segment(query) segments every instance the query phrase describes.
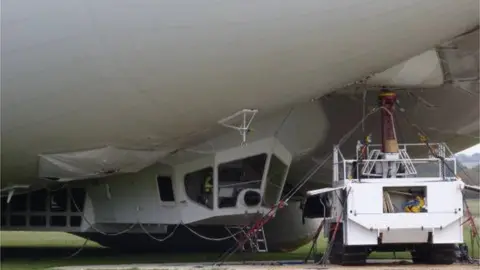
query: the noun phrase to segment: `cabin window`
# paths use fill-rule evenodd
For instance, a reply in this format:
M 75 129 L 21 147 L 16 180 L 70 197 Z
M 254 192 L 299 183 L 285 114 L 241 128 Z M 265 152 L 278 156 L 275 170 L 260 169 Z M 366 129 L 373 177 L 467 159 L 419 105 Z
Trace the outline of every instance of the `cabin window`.
M 14 215 L 10 216 L 10 226 L 26 226 L 26 216 L 22 215 Z
M 47 223 L 47 220 L 45 216 L 30 216 L 30 226 L 35 227 L 45 227 Z
M 47 203 L 48 193 L 46 189 L 41 189 L 30 193 L 30 211 L 33 212 L 45 212 L 46 210 Z
M 186 193 L 189 199 L 207 207 L 213 209 L 213 167 L 208 167 L 203 169 L 202 169 L 185 175 L 184 181 Z
M 82 218 L 81 216 L 70 216 L 70 226 L 75 227 L 79 227 L 81 226 Z
M 83 212 L 86 196 L 86 192 L 84 188 L 72 188 L 70 192 L 71 195 L 70 200 L 70 207 L 72 212 Z
M 218 208 L 235 207 L 237 203 L 238 196 L 243 189 L 260 189 L 267 158 L 267 153 L 240 159 L 220 164 L 218 167 Z
M 67 210 L 68 193 L 66 189 L 64 188 L 59 190 L 51 192 L 50 195 L 50 211 L 55 212 L 66 212 Z
M 288 166 L 284 163 L 276 156 L 272 154 L 270 164 L 267 175 L 266 180 L 266 185 L 264 194 L 263 205 L 269 207 L 275 204 L 279 200 L 281 193 L 282 189 L 282 185 L 286 176 Z
M 12 212 L 26 212 L 27 210 L 28 205 L 27 202 L 28 194 L 20 194 L 12 196 L 10 203 L 11 204 L 10 208 Z
M 167 176 L 158 176 L 157 179 L 157 186 L 158 188 L 161 201 L 166 202 L 173 202 L 175 201 L 173 187 L 172 181 L 171 177 Z

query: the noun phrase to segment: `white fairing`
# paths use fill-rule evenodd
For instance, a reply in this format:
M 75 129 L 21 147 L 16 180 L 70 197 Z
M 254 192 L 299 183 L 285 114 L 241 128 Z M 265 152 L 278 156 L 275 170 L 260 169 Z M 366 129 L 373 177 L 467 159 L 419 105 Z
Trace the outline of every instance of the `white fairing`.
M 67 153 L 52 154 L 40 155 L 39 160 L 39 178 L 57 178 L 60 182 L 75 180 L 81 180 L 108 176 L 113 174 L 122 173 L 135 173 L 155 163 L 162 158 L 168 153 L 164 151 L 144 151 L 124 149 L 120 149 L 108 146 L 103 148 Z
M 243 108 L 255 108 L 265 115 L 295 103 L 324 95 L 345 84 L 373 73 L 382 71 L 478 25 L 478 0 L 340 1 L 266 1 L 251 3 L 243 1 L 175 1 L 83 0 L 69 1 L 3 0 L 2 7 L 2 185 L 36 182 L 38 154 L 70 152 L 101 147 L 105 145 L 133 149 L 159 149 L 182 146 L 212 136 L 210 128 L 217 127 L 217 121 Z
M 371 77 L 366 84 L 371 85 L 379 85 L 401 87 L 436 87 L 441 86 L 444 82 L 444 72 L 442 69 L 441 60 L 435 50 L 429 50 L 397 65 Z

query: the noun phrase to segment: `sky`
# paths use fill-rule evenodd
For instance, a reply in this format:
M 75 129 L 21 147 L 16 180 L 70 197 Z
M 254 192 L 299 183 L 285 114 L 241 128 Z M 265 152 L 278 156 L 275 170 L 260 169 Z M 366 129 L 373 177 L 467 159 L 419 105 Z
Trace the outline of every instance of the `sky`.
M 480 153 L 480 143 L 476 145 L 462 151 L 457 154 L 462 154 L 471 155 L 475 153 Z

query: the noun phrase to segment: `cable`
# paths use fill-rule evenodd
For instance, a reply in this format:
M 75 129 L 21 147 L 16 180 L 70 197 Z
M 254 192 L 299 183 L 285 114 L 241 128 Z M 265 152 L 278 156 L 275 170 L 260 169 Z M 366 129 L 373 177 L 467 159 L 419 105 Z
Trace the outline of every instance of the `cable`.
M 84 250 L 86 246 L 90 239 L 89 237 L 86 237 L 84 242 L 81 247 L 77 249 L 77 250 L 70 255 L 66 257 L 65 258 L 65 259 L 69 259 L 73 258 L 79 254 L 80 254 L 80 252 Z
M 215 238 L 209 237 L 202 235 L 195 231 L 185 224 L 182 223 L 183 226 L 187 228 L 190 232 L 203 239 L 211 241 L 222 241 L 227 240 L 233 238 L 238 235 L 242 233 L 242 231 L 239 231 L 229 236 L 219 238 Z
M 72 202 L 78 212 L 81 213 L 83 220 L 93 229 L 99 233 L 106 236 L 117 236 L 125 233 L 133 229 L 137 224 L 138 223 L 133 223 L 127 228 L 119 232 L 111 234 L 104 232 L 98 229 L 85 217 L 84 213 L 77 204 L 74 198 L 72 192 L 71 194 L 71 189 L 67 188 L 67 191 Z
M 172 231 L 165 237 L 161 239 L 155 237 L 149 232 L 145 229 L 142 223 L 138 223 L 140 227 L 146 235 L 150 237 L 152 239 L 158 242 L 163 242 L 172 237 L 180 225 L 180 223 L 176 225 Z

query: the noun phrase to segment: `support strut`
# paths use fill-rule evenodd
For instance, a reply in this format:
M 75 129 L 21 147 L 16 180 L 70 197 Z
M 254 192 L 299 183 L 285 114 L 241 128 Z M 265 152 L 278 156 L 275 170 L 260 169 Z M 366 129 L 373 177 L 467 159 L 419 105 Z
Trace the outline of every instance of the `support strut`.
M 379 105 L 382 109 L 381 111 L 382 147 L 382 153 L 398 153 L 398 143 L 395 132 L 394 123 L 394 114 L 396 99 L 396 94 L 393 92 L 383 88 L 379 96 Z

